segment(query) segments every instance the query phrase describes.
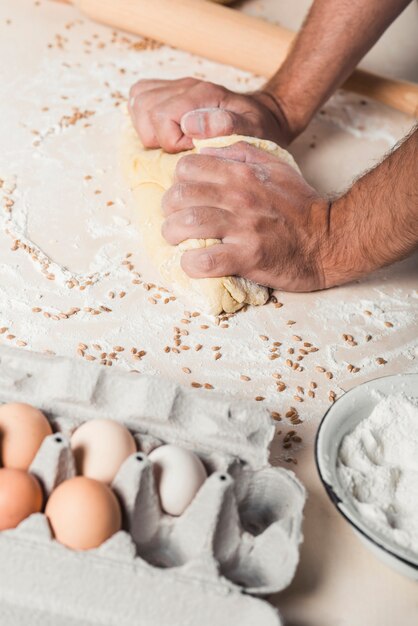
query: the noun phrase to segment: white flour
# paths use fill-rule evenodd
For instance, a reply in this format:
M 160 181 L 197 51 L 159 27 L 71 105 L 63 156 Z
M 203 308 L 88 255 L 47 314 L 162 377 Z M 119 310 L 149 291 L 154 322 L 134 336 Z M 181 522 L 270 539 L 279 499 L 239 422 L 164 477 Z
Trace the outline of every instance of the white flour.
M 402 395 L 388 397 L 380 401 L 368 418 L 359 423 L 355 429 L 343 439 L 338 458 L 338 474 L 355 507 L 368 526 L 394 543 L 411 551 L 418 556 L 418 400 L 409 399 Z
M 187 386 L 205 385 L 219 392 L 262 402 L 278 418 L 278 461 L 292 462 L 308 440 L 302 422 L 319 419 L 332 401 L 343 391 L 378 375 L 417 370 L 417 324 L 418 319 L 417 256 L 377 272 L 359 282 L 328 291 L 305 294 L 277 293 L 280 304 L 256 307 L 224 321 L 185 315 L 194 305 L 167 299 L 167 294 L 149 286 L 155 281 L 135 225 L 129 190 L 119 173 L 118 154 L 123 116 L 120 110 L 132 83 L 141 78 L 173 78 L 188 75 L 220 82 L 235 90 L 257 89 L 263 79 L 165 47 L 143 50 L 140 40 L 84 19 L 76 8 L 55 2 L 0 2 L 0 57 L 14 61 L 3 65 L 0 86 L 0 145 L 8 148 L 0 151 L 0 343 L 26 350 L 54 352 L 121 369 L 159 374 Z M 351 93 L 336 94 L 291 148 L 306 177 L 315 187 L 327 193 L 345 189 L 356 175 L 377 161 L 408 130 L 412 122 L 407 117 Z M 174 328 L 181 328 L 183 349 L 174 351 Z M 288 430 L 296 427 L 305 440 L 287 440 Z M 219 346 L 222 357 L 216 360 L 214 347 Z

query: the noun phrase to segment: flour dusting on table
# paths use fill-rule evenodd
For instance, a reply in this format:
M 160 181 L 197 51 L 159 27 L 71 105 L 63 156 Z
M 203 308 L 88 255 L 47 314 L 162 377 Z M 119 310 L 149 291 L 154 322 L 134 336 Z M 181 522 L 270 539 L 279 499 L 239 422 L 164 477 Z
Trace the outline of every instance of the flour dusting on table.
M 379 374 L 417 370 L 417 325 L 418 313 L 417 256 L 379 272 L 360 282 L 322 293 L 302 294 L 278 293 L 269 305 L 213 320 L 186 306 L 156 282 L 147 263 L 133 219 L 130 195 L 119 170 L 118 153 L 123 116 L 120 110 L 132 83 L 143 77 L 175 78 L 188 75 L 220 82 L 238 91 L 259 87 L 261 79 L 87 21 L 75 8 L 58 3 L 17 1 L 0 5 L 0 57 L 14 60 L 2 66 L 0 143 L 3 147 L 0 158 L 0 342 L 30 350 L 56 352 L 109 366 L 149 373 L 159 373 L 185 385 L 224 392 L 265 403 L 278 423 L 281 451 L 279 460 L 295 464 L 305 420 L 318 418 L 342 391 Z M 292 152 L 310 182 L 326 193 L 345 189 L 353 177 L 380 158 L 409 129 L 410 119 L 351 94 L 337 94 L 292 147 Z

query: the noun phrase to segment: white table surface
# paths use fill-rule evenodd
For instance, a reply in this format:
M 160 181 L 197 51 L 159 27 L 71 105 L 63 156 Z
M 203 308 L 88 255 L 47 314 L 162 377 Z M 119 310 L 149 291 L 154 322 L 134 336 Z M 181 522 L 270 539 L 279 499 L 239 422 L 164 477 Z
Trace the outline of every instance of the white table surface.
M 118 169 L 121 129 L 126 122 L 120 107 L 131 83 L 142 77 L 202 76 L 240 90 L 261 84 L 258 78 L 166 48 L 143 52 L 135 48 L 136 39 L 89 22 L 73 8 L 47 1 L 3 0 L 0 4 L 0 146 L 0 197 L 13 199 L 12 211 L 0 211 L 0 330 L 0 342 L 27 350 L 49 351 L 83 358 L 111 352 L 116 345 L 126 348 L 112 366 L 160 374 L 189 385 L 192 381 L 211 384 L 217 390 L 247 398 L 262 396 L 267 407 L 282 414 L 272 452 L 272 461 L 294 469 L 309 490 L 300 565 L 292 586 L 273 599 L 289 626 L 412 626 L 418 619 L 418 595 L 416 585 L 393 572 L 370 555 L 331 506 L 319 482 L 313 460 L 313 441 L 318 423 L 329 404 L 329 390 L 337 395 L 363 381 L 390 373 L 418 371 L 418 255 L 379 272 L 358 283 L 316 294 L 276 294 L 283 307 L 271 305 L 234 316 L 225 329 L 210 319 L 198 317 L 183 325 L 184 309 L 194 311 L 190 303 L 175 302 L 151 304 L 148 299 L 161 291 L 131 282 L 136 278 L 123 262 L 127 253 L 133 253 L 129 260 L 145 281 L 152 281 L 153 273 L 142 253 L 129 193 Z M 342 191 L 356 175 L 377 162 L 414 123 L 406 116 L 351 94 L 337 94 L 291 148 L 307 179 L 324 192 Z M 411 80 L 418 80 L 416 27 L 418 6 L 414 1 L 366 58 L 366 68 Z M 243 3 L 245 9 L 279 21 L 285 26 L 297 29 L 309 2 L 284 3 L 268 0 Z M 304 371 L 296 372 L 286 367 L 287 349 L 300 349 L 294 334 L 319 348 L 300 361 Z M 191 349 L 178 355 L 163 352 L 172 342 L 173 324 L 188 330 Z M 292 405 L 298 410 L 301 421 L 295 428 L 304 441 L 284 450 L 283 438 L 293 426 L 285 415 Z M 271 362 L 269 349 L 274 341 L 282 342 L 280 358 Z M 279 394 L 272 373 L 280 373 L 288 388 Z M 306 395 L 311 380 L 319 383 L 315 399 Z M 141 360 L 133 360 L 131 347 L 147 352 Z M 214 362 L 211 346 L 221 346 L 222 358 Z M 348 345 L 342 334 L 352 334 L 358 345 Z M 332 373 L 332 380 L 314 369 L 319 365 Z M 73 307 L 81 309 L 68 318 L 60 316 Z M 83 356 L 77 353 L 80 341 L 88 346 Z M 31 248 L 12 250 L 16 240 Z M 346 370 L 348 363 L 360 368 L 355 375 Z M 240 381 L 240 374 L 250 375 L 251 382 Z M 205 347 L 197 353 L 192 347 L 199 342 Z M 70 289 L 67 285 L 76 279 L 80 285 Z M 383 357 L 388 363 L 378 366 L 377 357 Z M 301 395 L 304 401 L 297 403 L 293 395 Z

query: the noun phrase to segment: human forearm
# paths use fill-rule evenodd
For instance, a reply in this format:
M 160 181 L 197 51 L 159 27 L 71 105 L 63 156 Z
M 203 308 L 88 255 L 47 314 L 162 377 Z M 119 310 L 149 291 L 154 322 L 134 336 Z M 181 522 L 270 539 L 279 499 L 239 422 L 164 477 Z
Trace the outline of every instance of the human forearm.
M 404 143 L 373 170 L 354 183 L 348 192 L 333 201 L 317 193 L 295 169 L 279 158 L 243 141 L 225 148 L 205 148 L 202 153 L 185 156 L 177 164 L 175 184 L 167 192 L 163 200 L 164 223 L 162 233 L 169 243 L 175 245 L 187 239 L 218 239 L 223 242 L 205 249 L 187 251 L 182 258 L 182 268 L 193 278 L 237 275 L 274 288 L 291 291 L 313 291 L 349 282 L 385 265 L 400 260 L 418 248 L 418 193 L 416 171 L 418 156 L 418 129 Z
M 391 154 L 375 168 L 367 173 L 354 183 L 348 192 L 332 203 L 329 213 L 328 222 L 327 244 L 322 248 L 322 265 L 324 277 L 324 286 L 328 287 L 354 280 L 370 272 L 404 258 L 418 248 L 418 182 L 417 174 L 418 152 L 418 128 Z
M 186 78 L 170 81 L 158 79 L 139 80 L 130 90 L 129 109 L 134 125 L 143 144 L 149 148 L 161 147 L 170 153 L 193 148 L 193 139 L 235 134 L 248 135 L 272 140 L 281 145 L 287 145 L 305 128 L 314 114 L 333 92 L 350 74 L 358 62 L 410 0 L 315 0 L 304 25 L 283 65 L 273 78 L 259 91 L 247 94 L 237 93 L 217 84 L 192 78 Z
M 268 82 L 264 89 L 275 98 L 288 121 L 290 137 L 294 137 L 304 129 L 316 111 L 345 80 L 351 73 L 357 64 L 395 18 L 409 4 L 410 0 L 315 0 L 301 30 L 296 39 L 286 60 L 274 77 Z

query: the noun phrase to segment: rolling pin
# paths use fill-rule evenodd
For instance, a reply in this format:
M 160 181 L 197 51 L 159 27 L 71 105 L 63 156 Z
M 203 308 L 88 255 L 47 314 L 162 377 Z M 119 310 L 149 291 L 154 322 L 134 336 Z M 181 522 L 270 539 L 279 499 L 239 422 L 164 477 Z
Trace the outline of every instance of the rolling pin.
M 98 22 L 156 40 L 182 50 L 268 78 L 274 74 L 284 60 L 295 36 L 294 32 L 280 26 L 226 7 L 203 0 L 59 0 L 75 5 L 88 17 Z M 344 84 L 343 88 L 374 99 L 400 111 L 418 117 L 418 85 L 410 82 L 394 80 L 356 69 Z

